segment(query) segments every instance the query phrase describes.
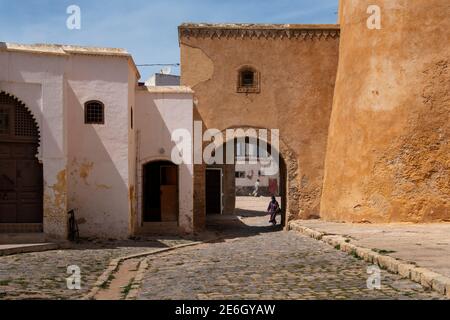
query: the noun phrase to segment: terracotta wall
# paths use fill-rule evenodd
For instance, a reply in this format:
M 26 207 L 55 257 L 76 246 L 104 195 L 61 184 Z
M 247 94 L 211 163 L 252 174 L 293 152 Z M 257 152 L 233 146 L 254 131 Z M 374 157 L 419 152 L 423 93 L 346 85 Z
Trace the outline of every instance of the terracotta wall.
M 324 187 L 321 205 L 321 216 L 327 220 L 384 222 L 399 221 L 423 222 L 450 220 L 450 165 L 449 158 L 450 118 L 449 33 L 450 25 L 448 0 L 349 0 L 341 2 L 341 33 L 340 58 L 328 144 Z M 369 29 L 365 23 L 370 15 L 367 11 L 369 5 L 378 5 L 381 10 L 381 29 Z
M 281 154 L 287 164 L 288 175 L 288 219 L 318 215 L 323 178 L 324 162 L 338 57 L 339 31 L 336 26 L 301 26 L 291 25 L 281 26 L 203 25 L 182 25 L 180 29 L 181 63 L 181 84 L 192 87 L 195 93 L 196 110 L 199 120 L 203 121 L 206 128 L 215 128 L 221 130 L 234 127 L 246 127 L 280 129 Z M 251 65 L 261 73 L 261 92 L 257 94 L 237 93 L 238 69 L 244 65 Z M 195 170 L 195 207 L 197 217 L 204 214 L 204 175 L 200 167 Z

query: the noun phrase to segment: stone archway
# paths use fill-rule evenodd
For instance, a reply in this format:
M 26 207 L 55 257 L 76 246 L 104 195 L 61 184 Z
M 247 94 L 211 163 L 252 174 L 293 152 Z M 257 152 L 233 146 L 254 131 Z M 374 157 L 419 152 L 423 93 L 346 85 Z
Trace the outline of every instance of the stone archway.
M 282 223 L 285 228 L 289 222 L 298 216 L 299 208 L 299 199 L 298 172 L 298 164 L 295 155 L 283 140 L 278 136 L 279 143 L 277 152 L 280 157 L 280 179 L 281 183 L 280 187 L 281 201 L 281 205 L 283 209 Z M 203 210 L 203 214 L 206 215 L 206 191 L 200 190 L 206 186 L 202 181 L 206 181 L 205 173 L 207 169 L 222 168 L 223 172 L 232 171 L 233 177 L 234 178 L 234 167 L 226 169 L 227 165 L 215 165 L 211 166 L 205 165 L 198 166 L 195 171 L 197 202 L 198 206 L 198 195 L 201 195 Z M 230 185 L 230 180 L 225 173 L 224 180 L 224 186 L 223 190 L 224 196 L 224 210 L 229 213 L 235 209 L 235 201 L 234 180 L 232 181 L 233 186 L 226 190 L 227 180 Z M 224 146 L 229 140 L 226 139 L 226 131 L 229 130 L 243 129 L 244 135 L 241 132 L 234 136 L 234 139 L 240 139 L 248 137 L 246 134 L 249 129 L 261 130 L 266 128 L 259 128 L 247 126 L 233 126 L 226 129 L 222 130 L 223 142 Z M 271 140 L 258 138 L 257 141 L 262 140 L 269 146 L 271 146 Z
M 0 232 L 43 232 L 43 167 L 38 159 L 40 140 L 40 134 L 38 126 L 30 111 L 19 99 L 2 91 L 0 95 Z

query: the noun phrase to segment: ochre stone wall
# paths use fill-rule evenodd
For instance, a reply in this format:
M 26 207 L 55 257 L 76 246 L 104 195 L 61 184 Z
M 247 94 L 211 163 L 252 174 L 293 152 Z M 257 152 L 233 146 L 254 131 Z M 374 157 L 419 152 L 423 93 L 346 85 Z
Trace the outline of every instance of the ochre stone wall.
M 355 222 L 392 222 L 396 221 L 425 222 L 450 220 L 450 101 L 449 50 L 450 37 L 449 0 L 359 0 L 355 1 L 341 1 L 341 33 L 340 58 L 328 144 L 323 195 L 321 203 L 321 217 L 328 220 Z M 381 10 L 381 30 L 371 30 L 366 27 L 368 5 L 378 5 Z
M 287 176 L 288 220 L 300 217 L 306 218 L 319 215 L 326 146 L 338 58 L 339 30 L 338 26 L 260 25 L 181 25 L 180 30 L 181 64 L 181 78 L 182 85 L 190 86 L 195 91 L 195 106 L 199 121 L 203 121 L 205 127 L 223 130 L 228 128 L 245 127 L 275 129 L 280 129 L 281 155 L 286 162 Z M 237 93 L 238 70 L 245 65 L 253 66 L 261 75 L 261 92 L 257 94 Z M 201 223 L 204 212 L 204 174 L 201 167 L 196 166 L 194 181 L 195 189 L 194 203 L 196 220 Z

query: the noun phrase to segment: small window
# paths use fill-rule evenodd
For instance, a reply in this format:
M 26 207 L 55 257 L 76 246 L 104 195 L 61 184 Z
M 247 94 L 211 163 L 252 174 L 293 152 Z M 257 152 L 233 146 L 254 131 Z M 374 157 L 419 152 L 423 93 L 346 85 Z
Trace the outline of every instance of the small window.
M 85 104 L 85 124 L 103 124 L 105 123 L 104 114 L 104 104 L 98 101 L 90 101 Z
M 245 178 L 245 172 L 243 171 L 236 171 L 235 173 L 235 177 L 238 178 Z
M 250 71 L 246 70 L 241 73 L 242 80 L 241 80 L 243 88 L 244 87 L 250 87 L 254 86 L 255 80 L 255 75 L 253 71 Z
M 134 125 L 134 120 L 133 109 L 131 106 L 131 116 L 130 114 L 131 118 L 131 129 L 133 129 Z
M 260 76 L 259 74 L 254 68 L 246 66 L 247 67 L 244 67 L 239 70 L 237 92 L 240 93 L 259 93 L 260 91 Z

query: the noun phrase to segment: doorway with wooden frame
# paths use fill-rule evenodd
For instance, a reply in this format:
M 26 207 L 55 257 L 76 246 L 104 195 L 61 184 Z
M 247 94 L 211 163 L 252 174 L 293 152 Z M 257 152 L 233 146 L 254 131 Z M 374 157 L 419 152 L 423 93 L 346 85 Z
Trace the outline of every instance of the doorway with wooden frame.
M 158 161 L 146 164 L 143 168 L 143 222 L 178 222 L 179 208 L 179 203 L 178 196 L 179 192 L 178 185 L 179 178 L 178 173 L 178 166 L 169 161 Z
M 36 157 L 39 145 L 39 131 L 36 122 L 28 109 L 17 99 L 5 93 L 0 93 L 0 232 L 43 232 L 43 167 Z

